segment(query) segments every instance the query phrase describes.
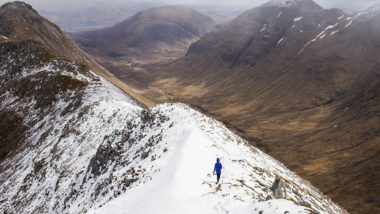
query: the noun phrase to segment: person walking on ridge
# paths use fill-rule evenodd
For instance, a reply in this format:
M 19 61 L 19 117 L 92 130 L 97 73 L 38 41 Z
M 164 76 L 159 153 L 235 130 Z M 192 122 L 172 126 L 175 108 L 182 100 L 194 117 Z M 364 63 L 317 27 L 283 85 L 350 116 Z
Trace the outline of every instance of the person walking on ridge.
M 222 167 L 222 163 L 221 165 L 220 160 L 221 159 L 217 158 L 216 161 L 214 168 L 213 174 L 215 175 L 215 172 L 217 176 L 217 180 L 216 184 L 218 184 L 220 179 Z

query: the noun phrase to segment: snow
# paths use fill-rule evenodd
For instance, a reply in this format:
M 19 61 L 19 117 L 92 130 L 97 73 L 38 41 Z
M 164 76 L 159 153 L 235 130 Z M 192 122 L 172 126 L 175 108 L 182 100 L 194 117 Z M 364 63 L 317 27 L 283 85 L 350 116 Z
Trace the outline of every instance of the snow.
M 358 19 L 360 17 L 364 14 L 366 14 L 363 12 L 357 12 L 353 17 L 349 16 L 348 17 L 344 19 L 344 17 L 347 15 L 342 15 L 337 19 L 341 21 L 334 24 L 335 25 L 330 25 L 328 26 L 315 37 L 304 45 L 302 49 L 297 53 L 297 55 L 301 54 L 307 47 L 318 40 L 325 39 L 327 35 L 332 36 L 336 34 L 342 30 L 349 27 L 353 24 L 354 20 Z M 322 24 L 318 24 L 318 27 L 322 26 L 320 25 Z
M 259 211 L 264 211 L 264 213 L 273 214 L 282 214 L 286 213 L 291 214 L 309 214 L 310 212 L 307 208 L 298 206 L 287 200 L 282 199 L 278 200 L 271 200 L 257 203 L 253 205 L 251 210 L 257 211 L 252 213 L 259 213 Z
M 254 181 L 250 177 L 247 168 L 240 165 L 235 159 L 246 160 L 251 160 L 249 147 L 232 142 L 226 143 L 225 140 L 213 132 L 223 132 L 226 130 L 217 130 L 220 128 L 205 127 L 202 121 L 195 121 L 191 118 L 207 119 L 185 106 L 174 106 L 166 105 L 158 107 L 169 113 L 168 108 L 172 110 L 175 116 L 181 115 L 182 118 L 175 118 L 178 120 L 188 121 L 187 125 L 176 126 L 167 134 L 169 144 L 170 156 L 165 157 L 163 167 L 148 184 L 137 187 L 115 199 L 100 208 L 91 210 L 87 213 L 133 213 L 137 214 L 152 213 L 215 213 L 225 212 L 236 213 L 237 210 L 255 210 L 252 208 L 258 208 L 269 212 L 274 208 L 267 204 L 273 202 L 270 200 L 265 203 L 260 203 L 245 192 L 252 192 L 251 188 L 235 187 L 240 184 L 236 180 L 244 180 L 250 185 L 250 179 L 254 188 Z M 215 178 L 211 176 L 212 168 L 216 157 L 220 157 L 224 166 L 222 179 L 220 188 L 214 184 Z M 284 200 L 274 201 L 274 203 L 283 210 L 306 211 L 305 207 L 297 206 L 293 202 Z M 270 183 L 271 178 L 267 177 L 261 181 Z M 258 164 L 253 162 L 249 161 L 252 164 Z M 194 115 L 186 115 L 190 113 Z M 218 126 L 221 124 L 214 124 Z
M 206 135 L 196 128 L 188 127 L 188 130 L 178 130 L 180 135 L 178 139 L 184 141 L 179 145 L 174 145 L 179 148 L 172 147 L 168 149 L 172 151 L 172 155 L 166 162 L 168 163 L 159 174 L 150 183 L 125 194 L 112 201 L 104 206 L 98 211 L 89 211 L 96 213 L 119 213 L 124 210 L 137 214 L 150 213 L 201 213 L 214 213 L 213 208 L 208 206 L 202 196 L 212 189 L 202 184 L 206 175 L 212 171 L 211 164 L 205 166 L 205 163 L 213 163 L 214 159 L 217 155 L 214 151 L 205 149 L 204 146 L 205 142 L 209 143 L 210 141 Z
M 282 13 L 283 12 L 279 12 L 277 16 L 275 17 L 280 18 L 282 14 Z
M 333 29 L 338 26 L 339 23 L 335 23 L 337 24 L 327 26 L 327 27 L 314 38 L 310 41 L 304 45 L 304 47 L 296 54 L 298 55 L 304 51 L 310 44 L 316 42 L 318 38 L 319 39 L 323 39 L 326 35 L 327 31 L 331 30 L 332 29 Z
M 294 22 L 297 22 L 303 19 L 303 17 L 296 17 L 295 19 L 294 17 Z
M 264 32 L 262 31 L 266 30 L 267 24 L 264 24 L 260 30 L 260 32 Z
M 339 32 L 341 30 L 336 30 L 332 32 L 331 31 L 330 36 L 331 36 Z
M 353 21 L 358 19 L 359 18 L 364 14 L 366 13 L 364 12 L 359 12 L 353 17 L 347 17 L 346 21 L 350 21 L 343 27 L 346 28 L 347 28 L 352 25 Z
M 284 37 L 283 37 L 278 41 L 277 45 L 279 45 L 284 39 Z
M 283 213 L 287 211 L 294 213 L 307 213 L 309 208 L 322 213 L 347 213 L 310 184 L 288 169 L 282 164 L 249 144 L 218 121 L 199 112 L 184 104 L 162 104 L 149 109 L 143 109 L 132 99 L 106 80 L 92 72 L 81 73 L 75 64 L 58 59 L 38 67 L 24 67 L 21 72 L 12 77 L 11 82 L 34 77 L 43 72 L 53 75 L 69 76 L 89 84 L 81 91 L 68 90 L 57 95 L 57 101 L 42 114 L 33 108 L 35 100 L 19 98 L 10 91 L 0 95 L 5 102 L 0 103 L 1 110 L 8 109 L 19 111 L 24 108 L 30 108 L 24 122 L 31 125 L 26 135 L 25 147 L 14 156 L 0 163 L 0 168 L 4 169 L 0 174 L 0 212 L 25 213 L 140 213 L 216 213 Z M 283 200 L 274 199 L 270 188 L 276 177 L 280 177 L 285 183 Z M 220 156 L 223 167 L 220 187 L 214 184 L 215 178 L 212 174 L 215 158 Z M 74 102 L 77 93 L 83 93 L 83 97 L 77 110 L 63 114 L 64 110 Z M 8 81 L 3 76 L 7 74 L 3 65 L 0 75 L 2 81 Z M 307 204 L 307 208 L 299 204 Z M 72 70 L 66 70 L 68 65 Z
M 348 28 L 353 22 L 351 19 L 350 22 L 345 25 L 344 28 Z

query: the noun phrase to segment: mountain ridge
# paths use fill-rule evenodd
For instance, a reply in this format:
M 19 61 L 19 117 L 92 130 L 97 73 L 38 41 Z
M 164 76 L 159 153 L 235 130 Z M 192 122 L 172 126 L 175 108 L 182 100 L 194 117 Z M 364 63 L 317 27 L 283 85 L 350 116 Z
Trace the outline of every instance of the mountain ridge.
M 0 43 L 0 97 L 2 101 L 0 105 L 0 141 L 9 143 L 12 138 L 19 145 L 0 160 L 0 213 L 109 213 L 114 211 L 121 212 L 127 210 L 134 213 L 145 213 L 147 207 L 159 213 L 177 213 L 182 211 L 195 213 L 214 213 L 239 211 L 239 213 L 266 212 L 276 211 L 296 213 L 300 212 L 347 213 L 309 183 L 289 170 L 282 164 L 255 148 L 247 144 L 245 140 L 234 134 L 219 122 L 196 111 L 184 104 L 163 104 L 150 108 L 142 108 L 138 102 L 88 67 L 54 53 L 46 46 L 37 41 L 10 39 Z M 212 164 L 216 156 L 222 158 L 224 166 L 223 183 L 214 188 L 209 166 L 205 166 L 206 162 Z M 283 187 L 277 187 L 284 193 L 281 199 L 273 199 L 271 188 L 274 178 L 282 178 L 285 183 Z M 164 195 L 143 191 L 153 186 L 158 190 L 163 191 Z M 176 205 L 171 202 L 176 197 Z

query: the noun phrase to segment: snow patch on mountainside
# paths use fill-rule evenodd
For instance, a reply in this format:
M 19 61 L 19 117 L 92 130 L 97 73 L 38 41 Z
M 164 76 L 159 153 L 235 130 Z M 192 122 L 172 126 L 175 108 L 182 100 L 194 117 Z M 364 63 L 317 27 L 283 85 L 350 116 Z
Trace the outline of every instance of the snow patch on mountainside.
M 294 17 L 294 22 L 298 22 L 298 21 L 302 20 L 303 17 L 296 17 L 295 19 Z
M 345 15 L 341 15 L 341 16 L 337 18 L 337 23 L 334 23 L 336 24 L 326 26 L 324 30 L 323 30 L 319 33 L 311 40 L 305 44 L 301 50 L 297 53 L 297 55 L 301 54 L 303 51 L 313 43 L 318 42 L 316 41 L 321 40 L 323 39 L 328 37 L 326 36 L 332 36 L 349 27 L 353 24 L 353 22 L 362 16 L 363 16 L 364 12 L 360 12 L 355 14 L 354 13 L 353 17 L 348 17 L 345 19 L 343 19 Z M 320 24 L 317 26 L 321 26 Z
M 277 42 L 277 46 L 281 44 L 280 43 L 284 40 L 284 37 L 283 37 Z
M 317 35 L 317 36 L 307 43 L 305 45 L 298 53 L 299 54 L 303 52 L 305 48 L 306 48 L 312 43 L 317 41 L 317 39 L 323 39 L 326 35 L 327 31 L 330 31 L 328 30 L 333 29 L 338 26 L 339 23 L 335 23 L 337 24 L 327 26 L 324 30 Z

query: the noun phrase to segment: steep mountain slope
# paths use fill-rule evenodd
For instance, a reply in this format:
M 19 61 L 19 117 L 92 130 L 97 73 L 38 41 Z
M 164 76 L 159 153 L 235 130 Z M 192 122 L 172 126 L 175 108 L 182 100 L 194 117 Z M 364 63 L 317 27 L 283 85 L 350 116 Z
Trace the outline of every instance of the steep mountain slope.
M 103 78 L 88 69 L 73 62 L 57 56 L 37 42 L 6 39 L 0 43 L 0 100 L 0 112 L 5 114 L 13 127 L 6 130 L 1 128 L 1 141 L 7 143 L 11 137 L 17 145 L 0 162 L 0 213 L 113 213 L 117 212 L 146 213 L 153 210 L 157 213 L 227 213 L 231 212 L 248 213 L 347 213 L 320 192 L 276 161 L 248 144 L 218 122 L 182 104 L 163 104 L 150 109 L 143 109 L 132 99 Z M 215 156 L 221 157 L 224 165 L 223 183 L 215 188 L 210 173 Z M 276 175 L 284 181 L 284 199 L 278 200 L 271 199 L 270 187 Z
M 136 84 L 145 96 L 157 101 L 174 99 L 189 103 L 215 116 L 239 132 L 243 136 L 266 151 L 309 180 L 353 213 L 367 213 L 380 211 L 378 194 L 380 190 L 376 180 L 380 179 L 380 134 L 379 70 L 380 28 L 378 24 L 380 20 L 379 10 L 375 7 L 369 10 L 351 14 L 335 9 L 324 10 L 311 0 L 295 0 L 293 1 L 273 1 L 248 11 L 229 23 L 217 28 L 192 45 L 185 57 L 170 64 L 155 68 L 147 75 L 143 73 L 135 75 Z
M 149 57 L 154 59 L 162 57 L 165 58 L 177 58 L 183 56 L 186 52 L 191 43 L 197 40 L 203 35 L 212 29 L 214 23 L 212 19 L 190 8 L 182 6 L 166 6 L 157 8 L 145 10 L 126 20 L 109 28 L 86 32 L 73 35 L 80 45 L 85 48 L 88 52 L 97 54 L 105 57 L 106 56 L 114 58 L 127 57 Z
M 0 35 L 13 40 L 22 41 L 34 41 L 39 43 L 49 50 L 51 52 L 61 57 L 76 61 L 88 67 L 101 76 L 105 77 L 120 88 L 127 92 L 132 96 L 144 103 L 149 104 L 141 97 L 136 94 L 127 86 L 116 78 L 110 73 L 96 62 L 84 52 L 76 46 L 69 36 L 65 33 L 57 26 L 39 15 L 31 6 L 23 2 L 15 1 L 16 2 L 7 3 L 1 6 L 0 11 Z

